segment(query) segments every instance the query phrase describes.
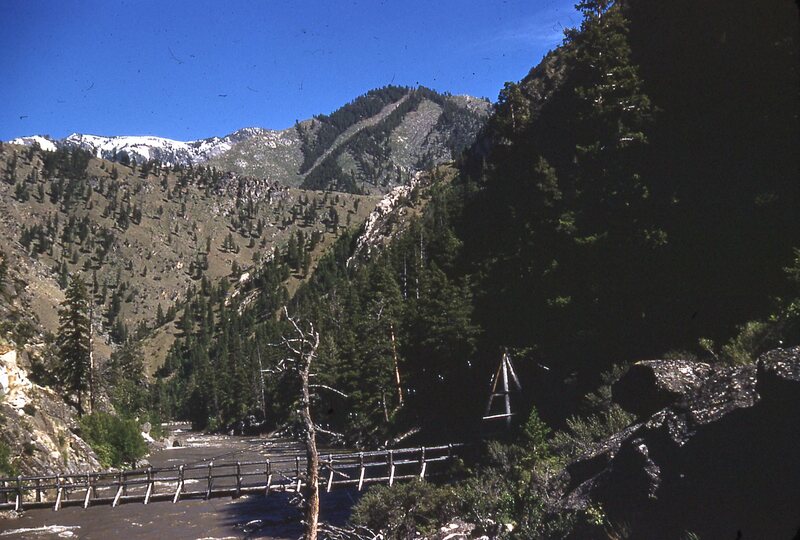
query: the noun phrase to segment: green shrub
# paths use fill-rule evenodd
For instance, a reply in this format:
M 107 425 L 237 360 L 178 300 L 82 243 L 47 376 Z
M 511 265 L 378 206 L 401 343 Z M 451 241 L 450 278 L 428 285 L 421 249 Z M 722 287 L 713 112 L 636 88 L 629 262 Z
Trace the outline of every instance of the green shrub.
M 739 333 L 725 345 L 722 348 L 721 354 L 724 359 L 733 364 L 749 364 L 755 362 L 757 356 L 764 352 L 771 347 L 777 345 L 777 340 L 774 336 L 773 325 L 760 321 L 750 321 L 739 328 Z
M 497 530 L 504 524 L 516 522 L 519 508 L 518 499 L 518 485 L 511 479 L 507 477 L 502 469 L 494 467 L 486 467 L 457 486 L 456 493 L 458 504 L 462 509 L 465 520 L 475 524 L 480 532 L 493 536 L 501 531 Z
M 584 417 L 574 416 L 567 419 L 567 429 L 557 432 L 552 440 L 553 447 L 562 458 L 571 459 L 587 451 L 596 443 L 628 427 L 633 422 L 633 416 L 617 405 L 613 403 L 607 410 Z
M 122 418 L 118 416 L 100 412 L 95 412 L 82 418 L 80 422 L 82 438 L 93 448 L 103 466 L 119 467 L 128 464 L 132 464 L 147 452 L 147 447 L 140 433 L 138 424 L 135 420 Z
M 8 477 L 12 477 L 18 475 L 18 469 L 12 462 L 10 448 L 4 442 L 0 442 L 0 475 Z
M 429 534 L 456 514 L 453 490 L 445 486 L 439 486 L 425 482 L 415 481 L 404 484 L 398 484 L 391 487 L 383 486 L 374 486 L 360 499 L 353 509 L 352 519 L 354 523 L 367 527 L 375 531 L 385 531 L 387 539 L 403 540 L 413 538 L 419 534 Z

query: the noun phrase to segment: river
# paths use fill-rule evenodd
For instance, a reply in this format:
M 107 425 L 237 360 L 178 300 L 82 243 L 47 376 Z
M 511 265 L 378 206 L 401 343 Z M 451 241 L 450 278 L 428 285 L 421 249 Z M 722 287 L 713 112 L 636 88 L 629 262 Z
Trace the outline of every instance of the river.
M 108 505 L 92 506 L 86 509 L 78 507 L 65 507 L 57 512 L 47 509 L 27 510 L 17 518 L 0 519 L 0 540 L 64 538 L 94 540 L 126 539 L 167 539 L 172 540 L 265 538 L 270 539 L 297 539 L 301 534 L 301 510 L 292 500 L 291 494 L 272 493 L 267 497 L 261 495 L 205 500 L 183 500 L 176 504 L 168 502 L 134 503 L 123 504 L 113 509 Z M 203 434 L 185 432 L 177 434 L 184 446 L 159 451 L 147 458 L 155 468 L 186 463 L 261 460 L 295 453 L 300 448 L 295 444 L 263 438 Z M 340 525 L 346 520 L 359 493 L 349 489 L 334 490 L 322 497 L 322 518 Z

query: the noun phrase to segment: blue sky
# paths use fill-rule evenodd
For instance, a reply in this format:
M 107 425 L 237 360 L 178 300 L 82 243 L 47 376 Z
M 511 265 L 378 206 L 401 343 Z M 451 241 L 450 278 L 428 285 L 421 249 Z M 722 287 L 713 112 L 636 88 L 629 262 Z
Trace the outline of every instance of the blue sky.
M 185 140 L 225 134 L 249 126 L 280 129 L 318 113 L 327 113 L 370 89 L 389 84 L 427 87 L 456 94 L 464 93 L 495 100 L 505 81 L 521 79 L 548 50 L 562 42 L 562 27 L 576 26 L 580 20 L 573 8 L 574 0 L 471 0 L 225 1 L 0 0 L 0 71 L 5 77 L 0 89 L 0 141 L 29 134 L 48 134 L 57 138 L 76 132 L 110 135 L 156 135 Z

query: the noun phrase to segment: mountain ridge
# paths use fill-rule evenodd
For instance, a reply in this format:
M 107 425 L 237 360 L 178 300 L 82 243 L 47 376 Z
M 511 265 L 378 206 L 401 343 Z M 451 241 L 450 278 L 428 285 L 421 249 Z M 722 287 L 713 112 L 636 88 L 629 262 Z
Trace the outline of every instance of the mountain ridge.
M 90 152 L 94 157 L 126 163 L 131 161 L 139 165 L 152 161 L 171 166 L 185 167 L 203 165 L 230 172 L 275 180 L 286 186 L 354 192 L 386 193 L 397 185 L 404 184 L 417 173 L 431 166 L 450 161 L 473 142 L 488 117 L 491 107 L 488 101 L 469 96 L 442 94 L 426 88 L 410 88 L 389 86 L 367 92 L 328 115 L 318 115 L 281 130 L 252 127 L 245 127 L 225 135 L 185 141 L 152 135 L 121 135 L 105 136 L 75 132 L 59 140 L 41 135 L 30 135 L 12 139 L 9 143 L 30 146 L 36 145 L 47 151 L 76 148 Z

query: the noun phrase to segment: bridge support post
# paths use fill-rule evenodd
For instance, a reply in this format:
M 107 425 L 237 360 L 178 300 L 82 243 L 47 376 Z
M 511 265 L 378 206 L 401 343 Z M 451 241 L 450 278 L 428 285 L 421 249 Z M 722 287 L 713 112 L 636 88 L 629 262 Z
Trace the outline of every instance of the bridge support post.
M 147 470 L 147 479 L 148 485 L 144 500 L 144 504 L 148 504 L 154 489 L 154 481 L 152 471 L 152 466 L 149 466 Z
M 207 482 L 207 486 L 206 499 L 210 499 L 211 497 L 213 481 L 213 461 L 209 462 L 208 469 Z
M 358 491 L 362 491 L 365 475 L 364 455 L 363 452 L 359 452 L 359 470 L 360 468 L 359 474 Z
M 124 477 L 121 472 L 118 476 L 118 488 L 114 499 L 112 503 L 112 508 L 118 507 L 119 502 L 124 490 L 125 482 Z
M 236 485 L 235 498 L 240 497 L 242 484 L 241 465 L 238 460 L 236 463 Z
M 22 496 L 22 476 L 17 476 L 16 491 L 15 510 L 18 512 L 23 509 Z
M 296 466 L 296 476 L 297 480 L 296 493 L 300 493 L 302 482 L 300 474 L 300 460 L 299 456 L 295 456 Z
M 35 495 L 35 499 L 37 503 L 41 503 L 42 501 L 41 483 L 41 479 L 37 478 L 35 482 L 36 488 Z
M 265 469 L 266 478 L 266 482 L 265 497 L 269 495 L 271 485 L 272 477 L 271 464 L 269 459 L 267 459 Z
M 333 457 L 330 453 L 328 457 L 329 459 L 329 469 L 330 471 L 326 488 L 326 492 L 330 492 L 331 491 L 334 478 L 334 472 Z
M 182 464 L 179 468 L 179 477 L 175 493 L 173 499 L 173 504 L 178 503 L 182 489 L 184 485 L 184 465 Z
M 54 504 L 54 511 L 58 511 L 61 506 L 62 497 L 63 493 L 63 486 L 60 477 L 56 475 L 56 487 L 57 489 L 56 500 Z
M 420 467 L 420 473 L 419 478 L 424 481 L 425 477 L 426 469 L 427 465 L 426 458 L 426 449 L 424 446 L 421 448 Z
M 389 484 L 390 488 L 393 484 L 395 475 L 395 468 L 393 450 L 388 450 L 389 466 Z
M 92 481 L 90 477 L 90 473 L 87 473 L 86 478 L 86 492 L 84 500 L 83 508 L 86 509 L 90 505 L 90 501 L 92 493 L 93 485 Z

